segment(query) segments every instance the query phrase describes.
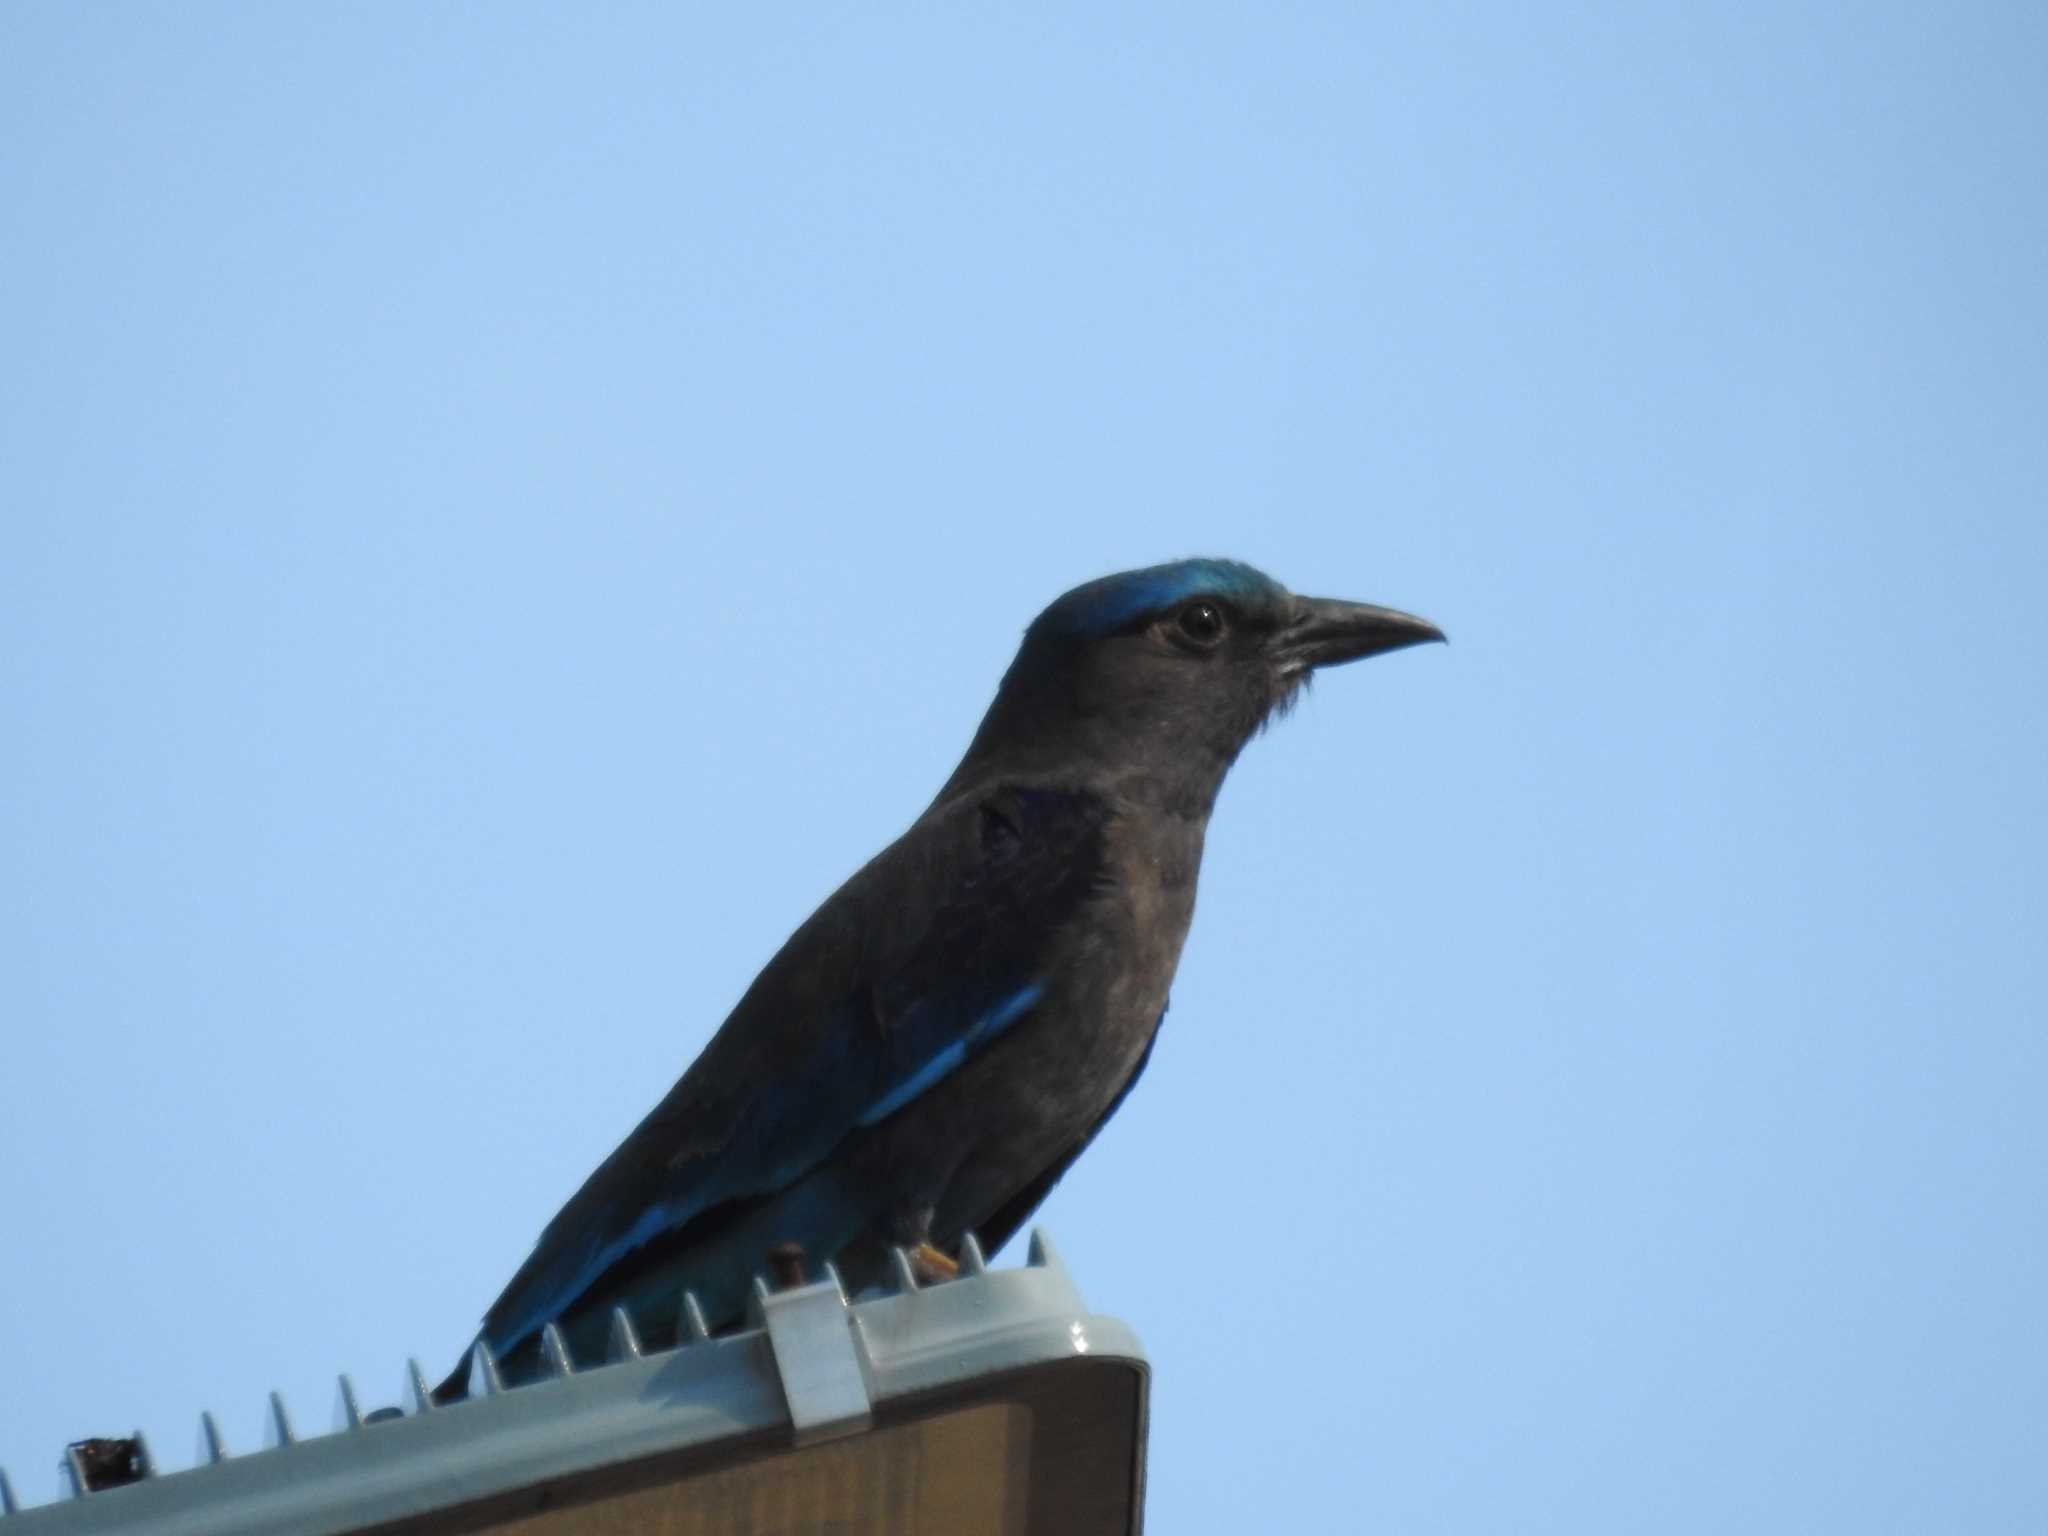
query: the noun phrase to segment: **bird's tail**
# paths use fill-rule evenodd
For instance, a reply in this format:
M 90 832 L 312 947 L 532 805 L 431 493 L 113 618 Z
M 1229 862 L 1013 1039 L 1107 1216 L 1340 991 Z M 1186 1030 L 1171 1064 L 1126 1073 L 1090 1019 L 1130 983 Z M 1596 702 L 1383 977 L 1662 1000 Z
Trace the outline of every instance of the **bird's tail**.
M 474 1352 L 474 1344 L 464 1351 L 450 1375 L 431 1392 L 433 1406 L 446 1406 L 466 1400 Z

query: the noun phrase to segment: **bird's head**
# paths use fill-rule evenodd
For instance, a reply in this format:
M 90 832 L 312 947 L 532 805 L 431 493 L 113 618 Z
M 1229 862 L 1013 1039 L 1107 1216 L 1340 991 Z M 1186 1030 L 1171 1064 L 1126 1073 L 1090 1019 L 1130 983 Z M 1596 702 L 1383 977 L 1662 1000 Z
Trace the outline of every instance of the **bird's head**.
M 1445 637 L 1428 621 L 1393 609 L 1337 600 L 1299 597 L 1252 566 L 1224 559 L 1189 559 L 1099 578 L 1063 594 L 1033 621 L 961 771 L 992 759 L 1054 762 L 1064 757 L 1156 775 L 1171 769 L 1206 804 L 1235 756 L 1264 723 L 1289 707 L 1317 669 Z

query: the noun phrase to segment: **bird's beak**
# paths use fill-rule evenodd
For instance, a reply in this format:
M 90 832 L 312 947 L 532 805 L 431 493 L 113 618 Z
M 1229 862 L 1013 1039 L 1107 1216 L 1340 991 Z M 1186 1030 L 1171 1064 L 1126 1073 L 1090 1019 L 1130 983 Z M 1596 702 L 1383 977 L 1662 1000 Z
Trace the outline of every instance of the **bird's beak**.
M 1332 599 L 1298 598 L 1297 616 L 1276 636 L 1275 653 L 1284 671 L 1296 673 L 1344 663 L 1418 644 L 1446 641 L 1442 631 L 1425 619 L 1391 608 Z

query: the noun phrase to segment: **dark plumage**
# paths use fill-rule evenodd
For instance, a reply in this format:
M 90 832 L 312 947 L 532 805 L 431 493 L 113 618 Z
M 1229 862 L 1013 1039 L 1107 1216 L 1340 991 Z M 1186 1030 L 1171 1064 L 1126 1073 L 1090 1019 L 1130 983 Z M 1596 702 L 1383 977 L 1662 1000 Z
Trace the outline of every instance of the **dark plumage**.
M 601 1357 L 612 1307 L 625 1306 L 651 1346 L 674 1340 L 682 1291 L 693 1291 L 713 1328 L 737 1322 L 772 1249 L 796 1243 L 812 1268 L 829 1259 L 856 1289 L 886 1275 L 890 1244 L 909 1246 L 937 1268 L 971 1229 L 991 1252 L 1005 1243 L 1099 1129 L 1144 1068 L 1188 928 L 1207 821 L 1220 783 L 1245 742 L 1304 686 L 1313 669 L 1443 637 L 1427 622 L 1389 609 L 1297 597 L 1253 568 L 1224 560 L 1190 560 L 1104 578 L 1066 593 L 1034 621 L 965 757 L 923 816 L 823 903 L 774 956 L 684 1077 L 566 1204 L 485 1317 L 481 1333 L 513 1381 L 533 1373 L 542 1325 L 556 1322 L 577 1359 Z M 441 1393 L 461 1395 L 468 1356 Z

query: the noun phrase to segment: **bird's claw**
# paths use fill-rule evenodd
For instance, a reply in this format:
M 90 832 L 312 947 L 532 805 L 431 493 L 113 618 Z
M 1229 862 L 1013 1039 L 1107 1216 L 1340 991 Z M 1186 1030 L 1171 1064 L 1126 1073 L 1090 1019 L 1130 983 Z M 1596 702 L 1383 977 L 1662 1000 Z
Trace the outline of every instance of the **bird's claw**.
M 912 1268 L 920 1284 L 931 1285 L 956 1278 L 959 1272 L 958 1262 L 927 1240 L 918 1244 L 908 1250 Z

